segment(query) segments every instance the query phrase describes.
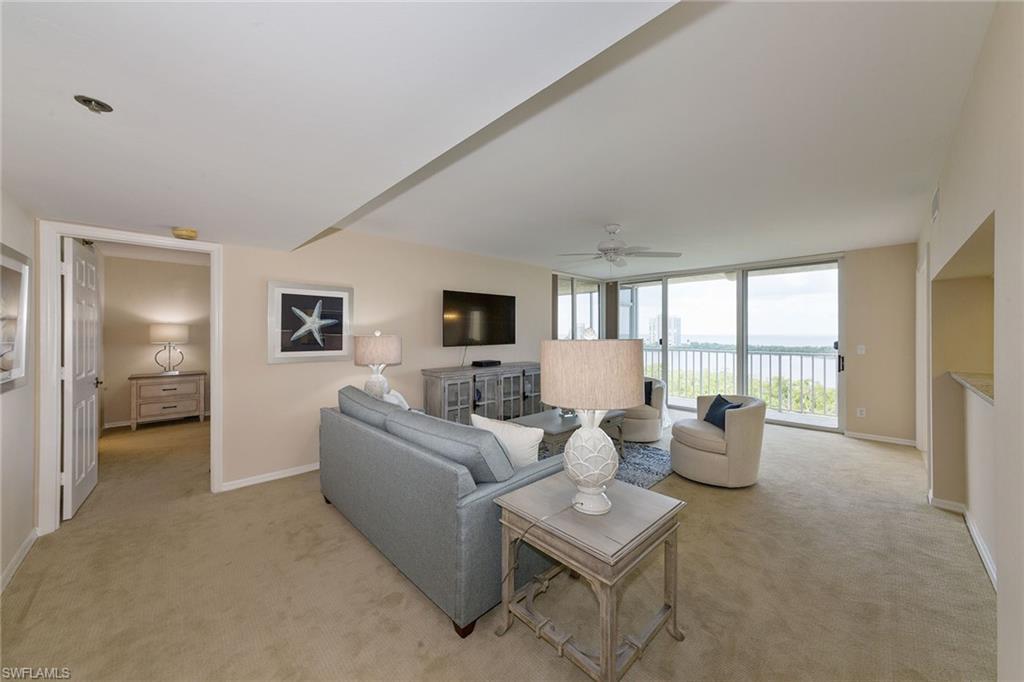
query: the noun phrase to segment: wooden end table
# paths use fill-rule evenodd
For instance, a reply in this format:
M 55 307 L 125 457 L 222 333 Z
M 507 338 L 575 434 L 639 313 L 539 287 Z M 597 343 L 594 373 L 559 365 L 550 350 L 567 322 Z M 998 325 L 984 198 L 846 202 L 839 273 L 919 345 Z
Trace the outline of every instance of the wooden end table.
M 558 473 L 495 499 L 501 510 L 502 538 L 502 622 L 495 634 L 503 635 L 517 618 L 595 680 L 617 681 L 639 657 L 664 625 L 675 640 L 682 641 L 684 636 L 677 623 L 677 513 L 685 507 L 685 502 L 615 480 L 608 484 L 607 494 L 613 505 L 609 514 L 598 516 L 581 514 L 570 507 L 576 488 L 564 473 Z M 547 590 L 551 579 L 567 568 L 576 573 L 587 582 L 597 597 L 600 616 L 600 654 L 596 655 L 583 650 L 573 640 L 572 635 L 562 630 L 536 609 L 535 599 Z M 662 546 L 664 550 L 664 603 L 639 635 L 619 637 L 617 596 L 622 581 L 648 554 Z M 519 590 L 514 592 L 516 540 L 521 539 L 559 562 Z
M 511 420 L 512 422 L 526 426 L 543 429 L 544 433 L 542 440 L 547 445 L 551 454 L 557 454 L 565 445 L 574 432 L 581 427 L 581 423 L 578 416 L 568 417 L 562 417 L 558 408 L 552 408 Z M 612 429 L 617 435 L 617 449 L 620 456 L 624 456 L 623 425 L 625 410 L 609 410 L 599 426 L 605 429 Z

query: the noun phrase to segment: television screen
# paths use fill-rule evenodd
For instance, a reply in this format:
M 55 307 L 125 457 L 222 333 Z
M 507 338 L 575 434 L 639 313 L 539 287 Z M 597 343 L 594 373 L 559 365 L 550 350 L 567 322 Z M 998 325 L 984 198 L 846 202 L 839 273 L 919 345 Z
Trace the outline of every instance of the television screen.
M 443 295 L 443 347 L 458 346 L 514 344 L 516 341 L 515 297 L 511 296 L 452 291 L 444 290 Z

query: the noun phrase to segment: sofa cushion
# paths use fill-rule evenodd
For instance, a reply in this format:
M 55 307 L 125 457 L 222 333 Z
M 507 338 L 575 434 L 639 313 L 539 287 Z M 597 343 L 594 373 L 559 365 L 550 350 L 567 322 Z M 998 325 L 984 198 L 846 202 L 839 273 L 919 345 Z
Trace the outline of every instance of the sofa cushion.
M 727 444 L 724 436 L 724 432 L 706 421 L 689 418 L 676 421 L 672 428 L 672 434 L 674 439 L 681 443 L 696 449 L 719 454 L 725 454 Z
M 385 421 L 388 415 L 397 412 L 405 412 L 402 408 L 397 405 L 375 398 L 364 391 L 353 386 L 346 386 L 338 391 L 339 410 L 344 414 L 381 429 L 385 429 Z
M 472 414 L 471 419 L 473 426 L 493 433 L 504 448 L 514 469 L 518 470 L 538 461 L 539 445 L 544 435 L 543 429 L 526 426 L 509 421 L 503 421 L 486 418 L 476 414 Z
M 450 422 L 418 412 L 397 411 L 388 415 L 385 421 L 385 428 L 389 433 L 425 448 L 467 467 L 476 483 L 500 482 L 512 477 L 514 470 L 505 450 L 493 433 L 461 424 Z

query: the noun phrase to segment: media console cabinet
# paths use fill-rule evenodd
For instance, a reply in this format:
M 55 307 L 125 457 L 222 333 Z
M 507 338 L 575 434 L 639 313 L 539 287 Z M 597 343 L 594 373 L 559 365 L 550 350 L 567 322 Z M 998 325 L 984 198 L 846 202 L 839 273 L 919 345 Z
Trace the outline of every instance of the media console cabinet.
M 470 366 L 437 368 L 421 370 L 424 380 L 424 404 L 426 413 L 450 421 L 471 424 L 470 414 L 475 413 L 486 418 L 508 420 L 535 413 L 545 409 L 540 400 L 541 388 L 540 364 L 536 362 L 512 362 L 492 367 L 474 367 Z

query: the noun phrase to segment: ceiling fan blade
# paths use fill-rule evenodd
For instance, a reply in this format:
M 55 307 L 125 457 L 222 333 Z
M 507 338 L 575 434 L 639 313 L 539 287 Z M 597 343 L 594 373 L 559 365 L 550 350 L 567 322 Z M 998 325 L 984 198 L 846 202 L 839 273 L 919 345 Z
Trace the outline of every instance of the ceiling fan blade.
M 634 257 L 645 257 L 668 258 L 680 257 L 682 254 L 679 252 L 664 252 L 647 251 L 631 254 Z
M 557 254 L 558 257 L 579 257 L 588 256 L 601 257 L 601 254 L 596 252 L 588 252 L 586 253 L 567 253 Z
M 632 255 L 641 252 L 650 251 L 651 247 L 643 246 L 627 246 L 620 252 L 624 255 Z

